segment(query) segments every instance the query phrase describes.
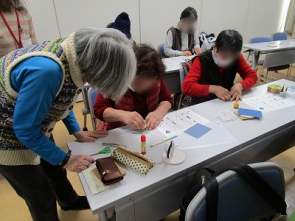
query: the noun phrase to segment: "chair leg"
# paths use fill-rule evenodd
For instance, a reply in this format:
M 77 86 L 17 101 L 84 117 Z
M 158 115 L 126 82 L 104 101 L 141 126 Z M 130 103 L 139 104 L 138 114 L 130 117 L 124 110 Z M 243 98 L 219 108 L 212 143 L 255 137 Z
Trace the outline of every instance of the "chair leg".
M 268 69 L 265 76 L 265 83 L 267 83 L 268 73 Z
M 264 69 L 263 67 L 260 71 L 259 76 L 260 82 L 264 82 L 265 83 L 263 79 L 261 78 L 264 77 L 262 73 L 263 73 Z
M 86 127 L 87 123 L 87 115 L 84 115 L 84 124 L 83 131 L 88 131 L 87 126 Z
M 288 69 L 288 70 L 287 74 L 286 79 L 289 79 L 291 74 L 292 68 L 292 63 Z
M 183 97 L 184 96 L 183 93 L 181 93 L 178 105 L 178 110 L 181 108 Z

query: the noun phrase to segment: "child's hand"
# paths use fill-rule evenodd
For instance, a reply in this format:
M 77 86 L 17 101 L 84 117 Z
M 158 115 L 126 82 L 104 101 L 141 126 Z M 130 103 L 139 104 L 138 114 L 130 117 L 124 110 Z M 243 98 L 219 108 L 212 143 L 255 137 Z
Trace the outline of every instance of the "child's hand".
M 148 130 L 152 130 L 156 128 L 160 123 L 162 119 L 166 113 L 165 113 L 162 111 L 158 109 L 154 111 L 149 113 L 146 118 L 145 120 L 146 122 L 146 129 Z

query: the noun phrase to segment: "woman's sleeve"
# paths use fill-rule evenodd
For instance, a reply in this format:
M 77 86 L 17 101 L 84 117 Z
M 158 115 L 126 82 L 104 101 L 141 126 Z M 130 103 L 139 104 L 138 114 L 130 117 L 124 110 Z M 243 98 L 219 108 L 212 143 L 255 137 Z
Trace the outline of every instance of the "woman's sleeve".
M 104 98 L 101 94 L 98 94 L 98 95 L 95 102 L 94 107 L 93 106 L 95 116 L 100 120 L 105 121 L 104 117 L 103 116 L 105 109 L 110 108 L 108 107 L 114 108 L 114 101 L 108 98 Z
M 38 43 L 37 41 L 35 32 L 33 23 L 31 15 L 27 12 L 28 13 L 29 21 L 28 19 L 29 25 L 29 29 L 30 37 L 31 39 L 33 44 L 37 44 Z
M 195 59 L 190 70 L 185 79 L 183 83 L 182 88 L 184 94 L 187 95 L 194 97 L 204 97 L 208 96 L 209 91 L 209 87 L 210 85 L 203 84 L 199 84 L 202 74 L 202 67 L 199 58 L 195 58 Z
M 166 39 L 164 46 L 164 50 L 165 54 L 169 57 L 173 57 L 180 56 L 184 53 L 182 51 L 174 50 L 172 49 L 173 39 L 172 33 L 170 29 L 167 34 Z
M 41 130 L 42 122 L 52 105 L 52 102 L 55 100 L 57 91 L 58 91 L 62 81 L 62 69 L 56 62 L 48 58 L 40 57 L 34 57 L 25 60 L 19 64 L 12 70 L 10 78 L 14 85 L 14 89 L 17 88 L 18 96 L 13 115 L 13 127 L 17 138 L 21 142 L 28 148 L 48 162 L 54 165 L 60 164 L 67 154 L 47 138 Z
M 194 48 L 200 47 L 200 45 L 198 32 L 197 30 L 194 34 Z
M 240 57 L 238 69 L 238 72 L 242 78 L 241 84 L 243 85 L 245 91 L 246 90 L 247 90 L 254 86 L 257 83 L 258 79 L 257 73 L 249 66 L 242 54 L 241 53 Z
M 163 101 L 168 101 L 171 105 L 172 107 L 173 105 L 173 100 L 171 96 L 171 93 L 169 92 L 165 83 L 162 78 L 161 83 L 161 87 L 159 97 L 159 103 L 161 103 Z
M 71 135 L 81 130 L 79 125 L 77 121 L 74 113 L 73 110 L 71 110 L 66 118 L 63 119 L 63 123 L 64 123 L 68 130 L 69 134 L 71 134 Z

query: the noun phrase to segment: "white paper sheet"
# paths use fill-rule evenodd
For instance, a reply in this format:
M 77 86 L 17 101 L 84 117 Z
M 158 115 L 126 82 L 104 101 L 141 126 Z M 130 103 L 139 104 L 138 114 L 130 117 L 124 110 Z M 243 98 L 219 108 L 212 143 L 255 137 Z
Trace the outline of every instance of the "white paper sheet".
M 91 164 L 90 167 L 85 170 L 82 171 L 83 174 L 85 178 L 87 184 L 89 188 L 92 195 L 94 195 L 98 193 L 106 190 L 115 186 L 118 186 L 119 184 L 120 183 L 111 184 L 113 185 L 106 186 L 93 174 L 92 170 L 96 169 L 96 165 L 95 164 Z
M 182 133 L 189 128 L 193 126 L 198 123 L 202 124 L 206 124 L 210 122 L 210 121 L 191 110 L 187 108 L 183 109 L 169 113 L 162 119 L 162 121 L 157 128 L 158 130 L 166 136 L 169 137 L 181 134 Z
M 187 149 L 200 148 L 218 145 L 233 143 L 237 142 L 237 140 L 220 122 L 216 121 L 213 121 L 205 125 L 210 128 L 212 129 L 201 137 L 197 139 L 185 133 L 180 134 L 177 138 L 174 139 L 175 144 L 179 144 L 178 149 Z
M 263 111 L 261 112 L 266 112 L 273 111 L 285 108 L 290 107 L 295 105 L 295 99 L 287 96 L 286 98 L 282 98 L 281 96 L 272 94 L 270 93 L 266 93 L 268 94 L 265 94 L 248 98 L 244 98 L 242 102 L 249 105 L 254 108 Z

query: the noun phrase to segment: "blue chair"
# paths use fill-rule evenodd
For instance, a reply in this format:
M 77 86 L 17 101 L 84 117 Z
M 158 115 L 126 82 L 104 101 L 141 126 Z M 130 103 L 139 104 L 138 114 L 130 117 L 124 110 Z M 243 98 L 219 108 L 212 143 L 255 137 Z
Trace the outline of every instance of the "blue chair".
M 267 42 L 271 42 L 273 40 L 269 37 L 252 37 L 254 38 L 250 38 L 249 41 L 250 44 L 259 43 Z M 247 59 L 248 61 L 251 54 L 252 55 L 253 52 L 254 54 L 253 50 L 249 50 L 251 49 L 248 50 L 244 52 L 249 52 Z M 256 63 L 261 65 L 264 62 L 262 61 L 258 61 L 258 63 Z M 257 60 L 259 60 L 259 57 L 260 53 L 258 53 L 257 58 Z
M 252 37 L 254 38 L 250 38 L 249 42 L 250 44 L 255 43 L 269 42 L 273 40 L 269 37 Z
M 94 114 L 94 110 L 93 108 L 96 98 L 97 97 L 99 93 L 98 91 L 93 89 L 94 88 L 89 88 L 88 93 L 88 105 L 91 118 L 92 126 L 93 126 L 93 130 L 96 130 L 97 126 L 97 120 Z
M 272 35 L 272 40 L 275 41 L 287 40 L 287 33 L 285 32 L 277 32 L 273 34 Z
M 279 213 L 255 190 L 242 178 L 233 171 L 228 171 L 221 174 L 216 178 L 219 186 L 218 199 L 218 211 L 217 220 L 236 220 L 240 221 L 255 220 L 259 220 L 260 218 L 269 217 Z M 276 192 L 284 199 L 285 197 L 285 186 L 283 170 L 276 164 L 271 162 L 266 162 L 262 163 L 249 164 Z M 185 221 L 207 221 L 206 189 L 202 188 L 190 203 L 187 209 Z
M 164 51 L 164 44 L 160 44 L 159 46 L 158 44 L 157 51 L 161 54 L 162 58 L 166 58 L 167 57 Z

